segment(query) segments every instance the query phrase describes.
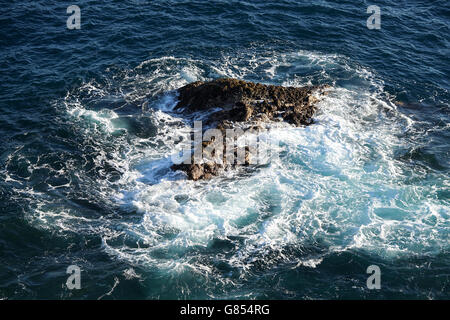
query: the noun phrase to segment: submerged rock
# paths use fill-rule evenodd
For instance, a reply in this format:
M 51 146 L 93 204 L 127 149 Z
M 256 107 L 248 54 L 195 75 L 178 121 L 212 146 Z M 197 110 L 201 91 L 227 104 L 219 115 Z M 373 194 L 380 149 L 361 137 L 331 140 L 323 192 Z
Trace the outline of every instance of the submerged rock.
M 283 121 L 297 126 L 308 125 L 312 124 L 312 118 L 316 110 L 316 105 L 318 101 L 316 93 L 322 93 L 326 86 L 290 87 L 268 85 L 227 78 L 207 82 L 197 81 L 178 89 L 179 101 L 174 109 L 190 115 L 197 112 L 207 113 L 205 123 L 208 127 L 217 128 L 223 132 L 234 127 L 237 123 L 257 125 L 261 123 L 273 121 Z M 223 170 L 234 165 L 226 162 L 226 151 L 224 146 L 222 161 L 201 161 L 200 163 L 193 161 L 189 164 L 176 164 L 172 166 L 172 170 L 181 170 L 187 173 L 190 180 L 208 179 L 218 174 Z M 245 165 L 249 165 L 250 161 L 249 149 L 245 149 Z M 208 147 L 213 141 L 202 142 L 202 148 Z M 238 150 L 234 150 L 235 155 Z

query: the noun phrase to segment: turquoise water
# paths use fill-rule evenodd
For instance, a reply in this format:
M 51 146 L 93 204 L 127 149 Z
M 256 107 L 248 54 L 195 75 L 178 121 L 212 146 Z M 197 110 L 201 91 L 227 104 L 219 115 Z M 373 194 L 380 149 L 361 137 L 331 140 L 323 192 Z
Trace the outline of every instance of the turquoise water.
M 0 299 L 48 298 L 61 299 L 388 299 L 449 299 L 450 285 L 449 146 L 449 4 L 445 1 L 377 1 L 381 9 L 381 30 L 369 30 L 366 26 L 368 2 L 317 1 L 312 4 L 294 1 L 172 1 L 76 1 L 81 9 L 81 30 L 66 29 L 66 8 L 71 4 L 58 1 L 20 2 L 2 5 L 0 23 L 0 132 L 3 138 L 0 142 Z M 184 118 L 171 110 L 176 100 L 173 90 L 193 81 L 214 79 L 222 76 L 289 86 L 330 84 L 328 95 L 320 102 L 314 125 L 303 128 L 284 126 L 270 131 L 281 142 L 273 147 L 281 156 L 264 166 L 235 171 L 207 182 L 188 182 L 182 173 L 170 171 L 171 159 L 189 128 Z M 69 290 L 65 285 L 68 265 L 77 265 L 82 269 L 80 290 Z M 381 290 L 368 290 L 366 268 L 377 264 L 381 270 Z

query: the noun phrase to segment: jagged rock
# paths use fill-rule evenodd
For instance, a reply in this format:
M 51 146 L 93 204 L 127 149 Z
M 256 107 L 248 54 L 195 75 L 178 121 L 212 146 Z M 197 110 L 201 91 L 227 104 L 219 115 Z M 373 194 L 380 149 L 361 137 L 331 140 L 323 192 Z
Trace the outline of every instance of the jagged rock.
M 187 85 L 179 89 L 179 101 L 175 109 L 182 109 L 189 112 L 212 110 L 216 108 L 222 109 L 212 113 L 209 117 L 210 122 L 236 121 L 241 122 L 253 120 L 261 120 L 262 115 L 266 115 L 268 120 L 273 120 L 279 117 L 283 118 L 285 121 L 298 126 L 311 124 L 312 118 L 316 110 L 315 103 L 318 101 L 311 95 L 316 91 L 325 88 L 317 86 L 301 87 L 302 88 L 267 85 L 240 80 L 227 78 L 204 82 L 198 81 Z
M 205 82 L 197 81 L 178 89 L 179 101 L 175 109 L 181 112 L 190 114 L 201 111 L 211 111 L 206 120 L 207 126 L 218 128 L 224 133 L 226 129 L 233 128 L 235 123 L 259 123 L 277 120 L 281 119 L 291 124 L 298 126 L 311 124 L 318 100 L 314 95 L 316 92 L 322 93 L 326 86 L 290 87 L 268 85 L 227 78 Z M 207 161 L 203 163 L 181 164 L 172 165 L 172 169 L 185 171 L 191 180 L 208 179 L 219 174 L 221 170 L 227 169 L 230 165 L 223 156 L 222 163 Z M 245 166 L 250 163 L 249 149 L 245 150 Z M 203 142 L 202 147 L 206 148 L 210 142 Z M 227 154 L 224 149 L 223 155 Z

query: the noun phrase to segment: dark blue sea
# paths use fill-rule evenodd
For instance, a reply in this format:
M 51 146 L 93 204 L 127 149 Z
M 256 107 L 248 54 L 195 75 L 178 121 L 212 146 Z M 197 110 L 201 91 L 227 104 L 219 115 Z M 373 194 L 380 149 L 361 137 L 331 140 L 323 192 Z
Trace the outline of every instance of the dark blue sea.
M 447 0 L 305 1 L 147 0 L 101 1 L 75 0 L 69 1 L 2 1 L 0 12 L 0 299 L 450 299 L 450 4 Z M 297 128 L 287 126 L 274 131 L 280 141 L 280 158 L 246 173 L 236 170 L 208 181 L 188 181 L 183 173 L 171 171 L 170 154 L 176 150 L 177 139 L 189 130 L 183 118 L 171 111 L 176 100 L 175 89 L 194 81 L 220 78 L 229 77 L 285 86 L 331 85 L 328 95 L 321 101 L 312 126 Z M 68 6 L 78 5 L 81 13 L 80 29 L 67 29 Z M 70 290 L 66 285 L 71 264 L 81 269 L 81 288 Z M 380 7 L 380 29 L 368 29 L 369 5 Z M 368 289 L 368 266 L 380 267 L 380 288 Z

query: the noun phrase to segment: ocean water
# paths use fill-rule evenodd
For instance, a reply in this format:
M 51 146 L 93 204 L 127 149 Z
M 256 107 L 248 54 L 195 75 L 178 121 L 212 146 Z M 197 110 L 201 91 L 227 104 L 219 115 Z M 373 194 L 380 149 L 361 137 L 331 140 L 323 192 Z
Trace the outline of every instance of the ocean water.
M 446 1 L 313 1 L 157 0 L 81 1 L 14 1 L 0 5 L 0 299 L 427 299 L 450 299 L 450 152 L 449 64 L 450 4 Z M 170 171 L 171 157 L 190 127 L 172 108 L 176 102 L 174 90 L 192 81 L 231 77 L 270 84 L 291 86 L 330 84 L 329 94 L 320 102 L 314 125 L 303 128 L 281 127 L 271 131 L 279 140 L 280 157 L 263 166 L 230 172 L 206 182 L 189 182 L 182 173 Z M 74 4 L 81 8 L 81 29 L 72 31 L 66 28 L 67 6 Z M 81 290 L 68 290 L 66 268 L 72 264 L 81 267 Z M 381 8 L 381 30 L 366 27 L 367 6 L 374 4 Z M 378 265 L 381 271 L 381 289 L 367 289 L 367 266 Z

